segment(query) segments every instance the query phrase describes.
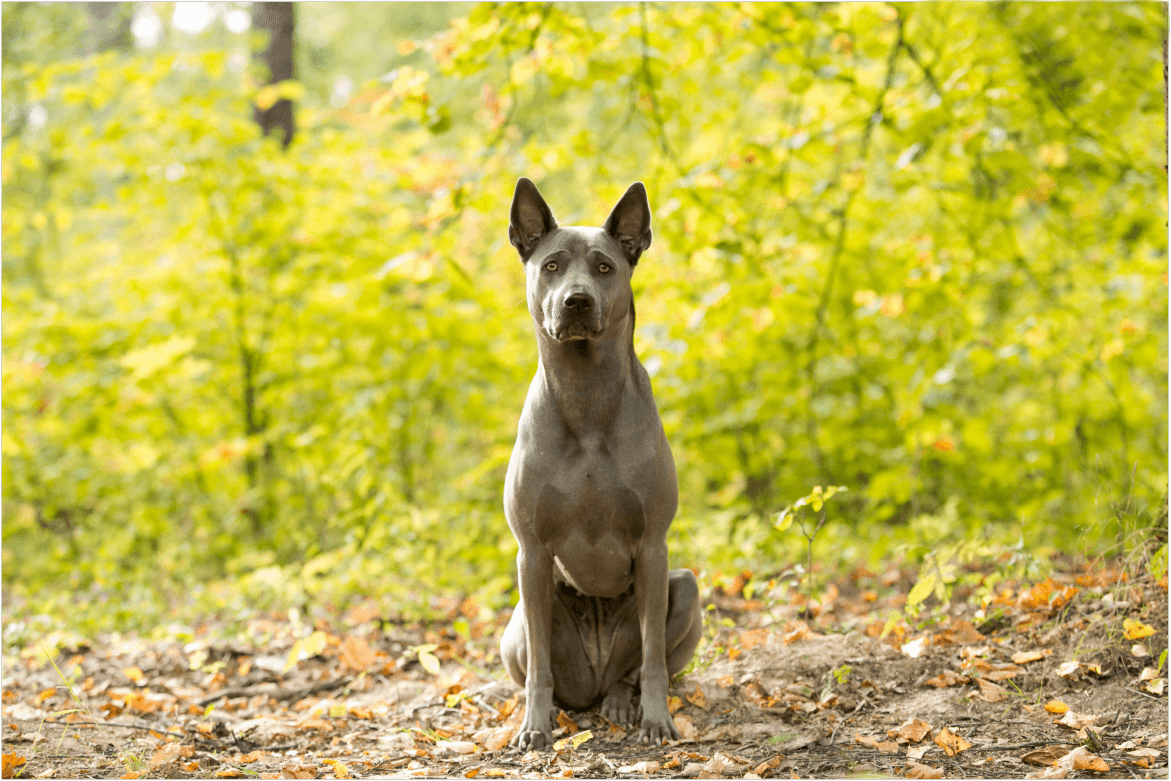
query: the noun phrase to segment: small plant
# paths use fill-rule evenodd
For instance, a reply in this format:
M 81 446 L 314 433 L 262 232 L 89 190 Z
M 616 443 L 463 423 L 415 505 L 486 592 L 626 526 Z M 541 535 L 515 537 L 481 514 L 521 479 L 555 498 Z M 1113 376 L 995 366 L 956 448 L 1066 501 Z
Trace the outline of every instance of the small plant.
M 829 700 L 834 691 L 835 685 L 843 685 L 847 682 L 852 669 L 847 663 L 840 666 L 829 670 L 824 677 L 824 682 L 819 701 L 823 703 Z
M 808 561 L 806 576 L 807 591 L 806 614 L 811 615 L 813 596 L 813 555 L 812 546 L 814 540 L 827 521 L 828 501 L 837 494 L 847 492 L 848 488 L 844 486 L 830 486 L 824 489 L 820 486 L 815 486 L 811 493 L 797 500 L 778 514 L 774 526 L 779 531 L 786 531 L 796 519 L 802 534 L 807 540 Z M 820 517 L 815 526 L 810 521 L 808 526 L 803 511 L 807 506 L 815 513 L 820 513 Z

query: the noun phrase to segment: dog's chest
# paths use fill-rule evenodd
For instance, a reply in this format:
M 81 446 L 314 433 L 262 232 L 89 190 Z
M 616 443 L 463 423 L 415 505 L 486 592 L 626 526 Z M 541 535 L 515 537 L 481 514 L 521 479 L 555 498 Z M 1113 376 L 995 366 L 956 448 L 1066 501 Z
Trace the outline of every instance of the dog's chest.
M 628 587 L 633 577 L 633 563 L 645 526 L 645 511 L 639 495 L 622 481 L 614 463 L 604 453 L 585 451 L 563 465 L 541 488 L 535 514 L 538 536 L 554 556 L 560 577 L 582 593 L 600 597 L 616 597 Z

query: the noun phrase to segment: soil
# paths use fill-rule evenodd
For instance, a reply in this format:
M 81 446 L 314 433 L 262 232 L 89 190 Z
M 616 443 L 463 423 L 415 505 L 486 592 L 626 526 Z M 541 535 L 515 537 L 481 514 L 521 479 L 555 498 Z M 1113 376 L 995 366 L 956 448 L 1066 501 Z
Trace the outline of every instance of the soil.
M 1168 777 L 1168 703 L 1161 655 L 1167 648 L 1167 582 L 1099 570 L 1001 590 L 994 600 L 927 610 L 920 624 L 886 620 L 906 599 L 905 587 L 892 586 L 884 597 L 857 587 L 857 577 L 835 586 L 809 616 L 791 593 L 785 602 L 745 599 L 741 591 L 710 590 L 708 635 L 692 669 L 674 681 L 671 704 L 684 739 L 660 746 L 639 744 L 635 730 L 608 724 L 595 710 L 560 714 L 556 749 L 524 753 L 505 744 L 523 718 L 523 693 L 505 676 L 495 655 L 495 639 L 507 617 L 455 603 L 448 623 L 427 627 L 389 623 L 361 607 L 310 628 L 286 617 L 257 618 L 231 630 L 211 624 L 157 641 L 113 636 L 56 652 L 54 666 L 35 648 L 4 657 L 2 729 L 5 777 L 65 778 L 608 777 L 842 777 L 846 776 L 1116 778 Z

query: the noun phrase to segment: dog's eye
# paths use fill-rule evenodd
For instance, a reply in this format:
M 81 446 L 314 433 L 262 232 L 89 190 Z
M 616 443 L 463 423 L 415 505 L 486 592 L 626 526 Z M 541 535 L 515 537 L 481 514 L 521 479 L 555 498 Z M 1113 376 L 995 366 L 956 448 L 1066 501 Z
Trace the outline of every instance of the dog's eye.
M 602 262 L 599 266 L 599 271 L 604 274 L 609 272 L 611 269 L 610 265 Z
M 556 262 L 552 261 L 546 263 L 544 267 L 546 270 L 552 272 L 557 270 L 558 266 Z

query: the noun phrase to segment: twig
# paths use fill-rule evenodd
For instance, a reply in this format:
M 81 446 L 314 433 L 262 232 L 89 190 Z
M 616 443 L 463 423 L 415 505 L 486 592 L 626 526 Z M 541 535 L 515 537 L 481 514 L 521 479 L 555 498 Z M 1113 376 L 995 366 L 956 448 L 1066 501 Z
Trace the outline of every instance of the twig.
M 155 732 L 161 735 L 167 734 L 168 728 L 158 727 L 150 727 L 92 721 L 64 721 L 45 719 L 43 723 L 67 726 L 90 726 L 118 728 Z
M 343 676 L 335 679 L 296 689 L 257 689 L 251 686 L 244 686 L 230 687 L 197 701 L 197 705 L 204 706 L 224 698 L 232 698 L 246 696 L 264 695 L 279 701 L 300 699 L 322 691 L 329 691 L 341 687 L 350 680 L 351 676 Z

